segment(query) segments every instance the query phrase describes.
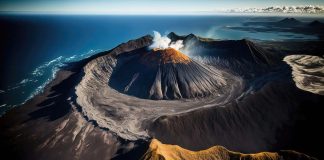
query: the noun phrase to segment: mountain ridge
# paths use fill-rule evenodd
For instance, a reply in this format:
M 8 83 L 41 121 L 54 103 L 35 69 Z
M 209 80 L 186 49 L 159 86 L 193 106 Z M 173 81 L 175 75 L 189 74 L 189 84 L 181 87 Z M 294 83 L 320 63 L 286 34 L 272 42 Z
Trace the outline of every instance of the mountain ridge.
M 142 160 L 162 160 L 160 159 L 167 160 L 206 160 L 235 160 L 239 159 L 250 160 L 292 160 L 290 159 L 299 160 L 316 160 L 316 159 L 307 155 L 293 151 L 288 150 L 284 150 L 277 152 L 262 152 L 251 154 L 245 154 L 231 151 L 222 146 L 213 146 L 207 149 L 198 151 L 193 151 L 185 149 L 177 145 L 173 145 L 165 144 L 161 143 L 158 139 L 152 139 L 148 149 L 141 159 Z

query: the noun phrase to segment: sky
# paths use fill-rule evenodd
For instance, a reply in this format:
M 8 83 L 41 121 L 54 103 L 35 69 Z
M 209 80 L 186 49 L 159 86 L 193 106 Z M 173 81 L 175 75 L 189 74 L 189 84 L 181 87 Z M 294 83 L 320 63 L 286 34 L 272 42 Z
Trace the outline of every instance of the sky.
M 274 6 L 285 6 L 318 5 L 324 6 L 324 0 L 0 0 L 0 12 L 4 13 L 8 12 L 33 13 L 41 13 L 64 14 L 199 14 L 215 12 L 237 8 L 256 8 Z

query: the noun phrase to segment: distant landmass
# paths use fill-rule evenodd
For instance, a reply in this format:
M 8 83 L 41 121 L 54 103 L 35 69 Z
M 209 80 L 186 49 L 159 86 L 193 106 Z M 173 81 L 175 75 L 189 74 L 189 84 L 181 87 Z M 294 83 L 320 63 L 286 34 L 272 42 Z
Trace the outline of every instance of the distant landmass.
M 318 20 L 315 20 L 311 22 L 304 22 L 300 21 L 295 18 L 284 18 L 284 19 L 277 21 L 254 21 L 246 22 L 242 24 L 244 26 L 233 26 L 227 27 L 225 28 L 236 30 L 241 30 L 245 31 L 265 33 L 270 32 L 283 32 L 300 34 L 317 36 L 319 39 L 323 39 L 324 35 L 324 27 L 323 23 Z M 294 39 L 293 36 L 292 39 Z

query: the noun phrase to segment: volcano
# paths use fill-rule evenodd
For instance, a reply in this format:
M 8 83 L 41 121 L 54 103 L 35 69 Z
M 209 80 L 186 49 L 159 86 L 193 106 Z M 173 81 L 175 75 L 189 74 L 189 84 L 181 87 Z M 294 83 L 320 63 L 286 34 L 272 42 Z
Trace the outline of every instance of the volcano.
M 321 109 L 324 103 L 322 88 L 323 60 L 315 56 L 288 56 L 281 54 L 292 47 L 283 42 L 262 42 L 246 40 L 217 40 L 202 38 L 192 34 L 183 36 L 170 33 L 167 37 L 159 37 L 163 45 L 154 45 L 154 38 L 149 35 L 121 44 L 111 50 L 99 53 L 83 60 L 69 64 L 58 72 L 55 79 L 46 87 L 44 91 L 20 107 L 14 109 L 0 119 L 0 153 L 5 156 L 18 156 L 11 159 L 72 159 L 141 159 L 261 159 L 301 159 L 305 160 L 314 159 L 312 156 L 322 159 L 320 139 L 324 133 L 318 129 L 322 121 Z M 286 49 L 278 53 L 273 48 L 279 49 L 286 44 Z M 178 46 L 173 49 L 171 44 Z M 287 149 L 295 151 L 284 151 Z
M 109 82 L 109 86 L 123 93 L 146 99 L 171 99 L 192 98 L 205 97 L 211 95 L 221 94 L 223 88 L 226 84 L 226 81 L 222 73 L 213 67 L 197 62 L 191 59 L 186 55 L 172 48 L 168 48 L 166 49 L 153 49 L 148 51 L 142 50 L 138 52 L 128 54 L 126 57 L 122 56 L 118 57 L 118 64 L 111 76 Z

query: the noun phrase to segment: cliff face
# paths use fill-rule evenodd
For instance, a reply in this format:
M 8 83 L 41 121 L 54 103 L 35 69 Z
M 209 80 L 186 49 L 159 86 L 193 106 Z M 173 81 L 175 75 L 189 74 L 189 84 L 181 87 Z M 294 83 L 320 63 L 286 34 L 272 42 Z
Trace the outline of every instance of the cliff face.
M 267 152 L 264 152 L 252 154 L 244 154 L 237 152 L 230 151 L 222 146 L 214 146 L 205 150 L 197 151 L 191 151 L 183 148 L 177 145 L 172 145 L 164 144 L 157 140 L 158 139 L 153 139 L 150 144 L 149 148 L 142 158 L 142 160 L 238 160 L 236 159 L 245 160 L 292 160 L 290 159 L 299 160 L 314 160 L 316 159 L 304 154 L 292 151 Z
M 297 87 L 303 90 L 311 92 L 317 94 L 324 95 L 324 60 L 322 57 L 306 55 L 289 55 L 284 58 L 284 61 L 291 66 L 292 70 L 292 74 L 293 80 L 294 80 Z

